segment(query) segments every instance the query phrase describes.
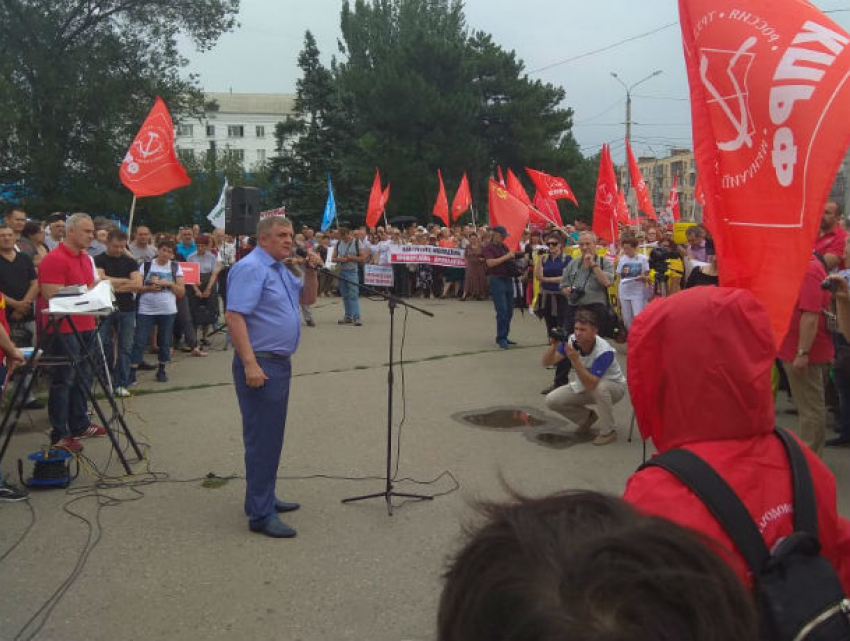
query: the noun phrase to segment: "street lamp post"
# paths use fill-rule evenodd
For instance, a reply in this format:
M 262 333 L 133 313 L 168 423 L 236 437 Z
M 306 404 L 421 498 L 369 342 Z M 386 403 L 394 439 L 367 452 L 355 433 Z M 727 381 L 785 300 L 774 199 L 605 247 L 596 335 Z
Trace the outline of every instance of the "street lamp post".
M 609 74 L 622 85 L 626 92 L 626 108 L 625 135 L 626 141 L 630 143 L 631 139 L 631 128 L 632 124 L 631 109 L 632 102 L 631 95 L 632 90 L 639 85 L 663 73 L 663 70 L 656 70 L 644 78 L 628 86 L 614 71 Z M 630 181 L 627 171 L 625 185 L 629 187 Z M 629 190 L 626 190 L 627 196 Z
M 628 86 L 615 72 L 611 72 L 611 76 L 622 85 L 626 92 L 626 140 L 630 141 L 631 135 L 631 127 L 632 123 L 631 116 L 631 93 L 634 88 L 643 83 L 663 73 L 663 70 L 657 70 L 646 77 Z

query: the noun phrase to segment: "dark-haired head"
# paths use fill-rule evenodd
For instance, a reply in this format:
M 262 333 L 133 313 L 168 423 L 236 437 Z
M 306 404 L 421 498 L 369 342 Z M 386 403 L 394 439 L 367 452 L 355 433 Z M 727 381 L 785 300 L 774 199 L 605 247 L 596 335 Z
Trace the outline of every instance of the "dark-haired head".
M 469 541 L 452 560 L 445 581 L 438 614 L 438 641 L 721 641 L 753 641 L 757 638 L 755 609 L 749 593 L 730 568 L 692 532 L 663 519 L 640 514 L 622 500 L 592 492 L 569 492 L 538 499 L 516 498 L 512 503 L 481 506 L 487 521 L 470 534 Z

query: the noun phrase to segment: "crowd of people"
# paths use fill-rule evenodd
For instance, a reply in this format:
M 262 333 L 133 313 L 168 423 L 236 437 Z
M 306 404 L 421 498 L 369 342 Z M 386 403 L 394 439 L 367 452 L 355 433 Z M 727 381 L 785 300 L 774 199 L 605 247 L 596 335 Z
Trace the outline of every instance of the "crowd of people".
M 301 506 L 274 493 L 288 403 L 292 355 L 297 349 L 301 326 L 316 327 L 311 308 L 320 296 L 341 296 L 345 312 L 339 323 L 362 326 L 359 297 L 367 263 L 393 268 L 395 295 L 492 300 L 496 315 L 496 344 L 510 349 L 510 319 L 515 306 L 529 307 L 543 321 L 550 342 L 542 360 L 556 372 L 545 403 L 602 445 L 616 440 L 613 406 L 630 392 L 639 429 L 661 454 L 631 476 L 622 500 L 587 491 L 484 507 L 487 519 L 452 560 L 439 606 L 440 640 L 523 638 L 762 638 L 778 638 L 813 630 L 842 639 L 850 632 L 845 595 L 850 587 L 850 526 L 837 514 L 834 478 L 819 457 L 825 444 L 827 384 L 836 387 L 839 434 L 829 445 L 848 443 L 850 389 L 842 361 L 850 349 L 850 251 L 839 205 L 828 205 L 789 330 L 777 355 L 766 312 L 748 291 L 718 288 L 718 270 L 711 240 L 702 226 L 688 227 L 684 244 L 675 244 L 672 230 L 655 225 L 623 230 L 616 247 L 601 248 L 585 224 L 525 232 L 516 252 L 508 248 L 505 227 L 340 228 L 318 233 L 280 217 L 260 221 L 256 236 L 239 241 L 218 230 L 203 235 L 198 228 L 181 228 L 176 236 L 137 226 L 131 239 L 113 223 L 80 214 L 51 216 L 43 226 L 18 209 L 9 211 L 0 230 L 0 345 L 8 368 L 20 363 L 39 332 L 60 332 L 64 340 L 48 341 L 53 355 L 79 354 L 99 344 L 117 396 L 128 396 L 141 370 L 156 370 L 156 381 L 168 381 L 167 366 L 176 347 L 200 358 L 224 312 L 235 349 L 233 375 L 243 421 L 247 476 L 245 509 L 250 530 L 280 539 L 296 535 L 278 516 Z M 80 452 L 82 439 L 103 435 L 106 429 L 89 421 L 85 391 L 92 378 L 65 365 L 52 368 L 48 408 L 53 446 Z M 68 285 L 93 285 L 109 279 L 116 295 L 115 310 L 100 321 L 84 315 L 45 327 L 38 314 Z M 391 263 L 393 245 L 431 245 L 464 250 L 465 268 Z M 774 395 L 784 374 L 799 413 L 801 440 L 774 428 Z M 629 382 L 608 338 L 629 343 Z M 720 494 L 741 508 L 732 519 L 711 500 Z M 760 540 L 758 555 L 740 532 L 742 518 Z M 2 483 L 0 500 L 17 500 L 26 495 Z M 182 265 L 197 264 L 197 279 L 188 284 Z M 709 488 L 701 465 L 717 477 Z M 149 349 L 157 353 L 157 364 L 143 360 Z M 40 409 L 38 400 L 26 397 L 24 407 Z

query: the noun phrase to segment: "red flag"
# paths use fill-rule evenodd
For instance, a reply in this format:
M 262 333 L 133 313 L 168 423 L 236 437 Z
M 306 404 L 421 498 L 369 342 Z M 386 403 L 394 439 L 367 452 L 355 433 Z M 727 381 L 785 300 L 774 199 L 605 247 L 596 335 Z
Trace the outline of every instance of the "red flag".
M 609 243 L 613 243 L 617 235 L 617 185 L 609 150 L 607 145 L 603 145 L 600 164 L 593 215 L 593 224 L 592 229 L 598 238 Z
M 497 170 L 498 180 L 499 184 L 504 187 L 505 185 L 505 179 L 502 170 L 501 166 L 497 166 Z
M 670 218 L 674 222 L 679 221 L 681 217 L 677 185 L 677 176 L 675 173 L 671 189 L 665 209 L 668 225 L 670 222 Z
M 472 199 L 467 176 L 466 173 L 464 173 L 460 184 L 453 200 L 451 211 L 453 215 L 453 219 L 456 220 L 464 213 L 468 210 L 472 203 Z
M 850 36 L 810 3 L 796 0 L 752 0 L 745 14 L 734 0 L 678 0 L 689 82 L 697 170 L 705 196 L 705 221 L 715 241 L 721 285 L 748 289 L 768 309 L 777 344 L 784 338 L 813 247 L 824 205 L 850 138 L 850 83 L 846 82 L 850 61 Z M 783 285 L 777 288 L 776 273 L 783 273 Z
M 531 200 L 521 183 L 511 169 L 507 169 L 507 181 L 506 185 L 507 191 L 527 205 L 531 205 Z
M 533 201 L 534 206 L 542 215 L 545 220 L 544 224 L 552 223 L 559 227 L 563 227 L 563 221 L 556 200 L 546 197 L 542 191 L 537 190 Z M 530 213 L 532 222 L 539 222 L 534 219 L 540 215 L 532 209 Z
M 439 189 L 438 196 L 433 208 L 433 215 L 443 221 L 446 226 L 450 226 L 450 216 L 449 209 L 445 187 L 442 177 L 441 170 L 438 169 Z
M 382 191 L 380 174 L 376 167 L 376 173 L 371 190 L 367 208 L 366 223 L 367 227 L 375 227 L 377 224 L 384 209 L 385 203 L 383 199 L 384 192 Z
M 389 182 L 387 186 L 384 190 L 381 197 L 381 212 L 382 214 L 386 212 L 386 206 L 388 202 L 390 194 L 390 185 Z
M 154 105 L 128 150 L 119 171 L 120 181 L 137 197 L 157 196 L 190 184 L 191 180 L 176 156 L 174 148 L 174 129 L 171 117 L 162 99 L 157 97 Z
M 696 183 L 694 191 L 694 197 L 695 201 L 701 205 L 705 206 L 705 195 L 700 182 L 699 176 L 697 176 Z
M 624 225 L 628 225 L 632 223 L 629 210 L 625 198 L 623 190 L 618 190 L 617 195 L 617 220 Z
M 502 186 L 495 181 L 489 180 L 489 218 L 491 227 L 498 225 L 504 226 L 508 232 L 508 236 L 505 240 L 505 244 L 513 251 L 519 251 L 519 245 L 522 234 L 529 220 L 529 207 L 520 200 L 511 194 Z
M 569 199 L 578 207 L 578 203 L 572 190 L 565 179 L 561 177 L 552 176 L 544 172 L 525 167 L 526 171 L 538 190 L 547 198 L 555 200 L 560 199 Z
M 636 198 L 639 210 L 652 219 L 657 221 L 657 217 L 652 203 L 650 194 L 634 155 L 628 139 L 626 139 L 626 148 L 631 182 L 636 194 Z

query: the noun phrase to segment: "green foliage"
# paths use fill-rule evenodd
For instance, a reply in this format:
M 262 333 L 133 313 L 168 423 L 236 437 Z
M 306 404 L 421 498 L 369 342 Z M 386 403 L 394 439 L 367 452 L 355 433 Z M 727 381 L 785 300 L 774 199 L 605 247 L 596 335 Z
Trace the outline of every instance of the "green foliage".
M 30 213 L 41 214 L 58 209 L 82 209 L 94 212 L 126 211 L 130 198 L 117 177 L 120 161 L 157 94 L 163 97 L 173 114 L 200 114 L 203 102 L 194 77 L 182 78 L 179 72 L 186 62 L 177 51 L 176 38 L 179 33 L 187 34 L 199 48 L 210 48 L 220 34 L 233 28 L 240 0 L 98 0 L 4 0 L 0 5 L 0 183 L 15 184 Z M 151 208 L 162 207 L 166 199 L 151 199 Z
M 293 210 L 314 221 L 320 216 L 326 195 L 326 172 L 332 172 L 340 217 L 359 224 L 364 220 L 368 194 L 376 167 L 380 167 L 383 181 L 393 186 L 387 215 L 413 215 L 428 221 L 438 188 L 437 169 L 442 169 L 450 199 L 466 170 L 480 218 L 486 213 L 487 184 L 497 165 L 512 168 L 522 177 L 525 165 L 560 174 L 577 183 L 573 186 L 586 208 L 595 187 L 590 176 L 596 173 L 583 158 L 571 134 L 572 111 L 563 107 L 564 89 L 529 79 L 515 53 L 502 50 L 487 33 L 469 33 L 460 0 L 357 0 L 342 4 L 340 52 L 345 61 L 328 69 L 321 65 L 315 41 L 308 31 L 299 61 L 304 77 L 299 81 L 295 116 L 277 128 L 279 155 L 271 161 L 278 194 Z M 576 217 L 574 206 L 563 206 L 566 218 Z

